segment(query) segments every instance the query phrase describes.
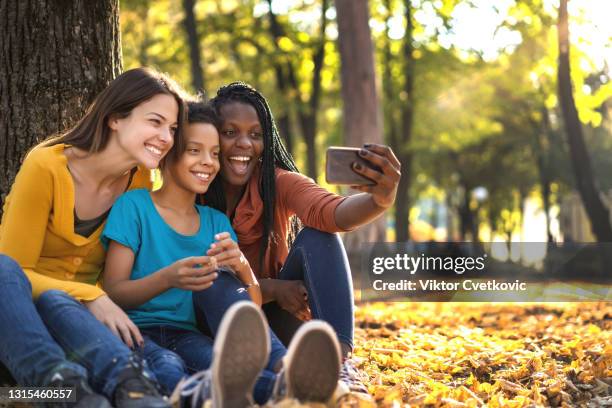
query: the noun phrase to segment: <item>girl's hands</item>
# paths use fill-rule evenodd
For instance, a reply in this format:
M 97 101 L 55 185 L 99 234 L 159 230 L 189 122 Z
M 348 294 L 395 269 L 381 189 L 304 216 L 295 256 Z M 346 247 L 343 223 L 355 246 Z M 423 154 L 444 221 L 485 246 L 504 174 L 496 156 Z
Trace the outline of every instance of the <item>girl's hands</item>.
M 216 242 L 212 244 L 206 254 L 216 260 L 218 266 L 228 266 L 236 273 L 243 283 L 248 284 L 255 282 L 250 265 L 248 261 L 239 248 L 238 244 L 233 240 L 228 232 L 224 232 L 215 235 Z
M 170 287 L 178 288 L 191 291 L 200 291 L 209 288 L 218 275 L 216 271 L 217 267 L 217 262 L 213 257 L 207 256 L 197 256 L 182 259 L 176 262 L 164 269 L 162 271 Z
M 292 314 L 299 319 L 303 321 L 307 321 L 312 319 L 312 316 L 308 301 L 308 293 L 302 281 L 298 280 L 275 280 L 275 289 L 274 289 L 276 301 L 280 307 Z
M 134 348 L 136 344 L 141 347 L 144 345 L 144 340 L 138 328 L 121 308 L 114 303 L 107 295 L 103 295 L 92 301 L 83 304 L 97 319 L 105 325 L 129 347 Z
M 361 157 L 380 169 L 379 171 L 361 165 L 356 162 L 353 166 L 354 171 L 366 177 L 377 184 L 369 186 L 352 186 L 352 188 L 363 192 L 370 193 L 374 202 L 377 206 L 385 209 L 390 207 L 394 203 L 399 182 L 401 175 L 401 164 L 390 147 L 376 144 L 366 144 L 359 153 Z

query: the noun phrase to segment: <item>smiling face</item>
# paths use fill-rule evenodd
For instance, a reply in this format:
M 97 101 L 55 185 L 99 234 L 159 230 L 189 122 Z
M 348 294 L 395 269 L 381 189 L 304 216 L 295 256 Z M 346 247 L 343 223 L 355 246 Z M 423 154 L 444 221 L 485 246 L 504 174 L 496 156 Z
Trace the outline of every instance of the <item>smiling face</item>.
M 219 135 L 216 128 L 212 124 L 206 123 L 193 123 L 186 126 L 184 130 L 186 149 L 181 155 L 179 160 L 175 162 L 169 162 L 164 169 L 164 182 L 168 181 L 175 184 L 185 190 L 197 194 L 201 194 L 205 193 L 218 172 L 220 167 L 219 158 Z
M 247 184 L 255 169 L 264 150 L 264 142 L 262 128 L 255 108 L 249 104 L 238 102 L 232 102 L 221 106 L 220 111 L 222 122 L 220 141 L 222 154 L 221 165 L 221 172 L 224 182 L 232 186 L 241 187 Z
M 157 168 L 161 159 L 167 154 L 174 142 L 174 135 L 178 126 L 178 105 L 173 95 L 159 94 L 135 107 L 126 118 L 111 117 L 108 122 L 109 127 L 116 134 L 118 143 L 134 160 L 150 169 Z

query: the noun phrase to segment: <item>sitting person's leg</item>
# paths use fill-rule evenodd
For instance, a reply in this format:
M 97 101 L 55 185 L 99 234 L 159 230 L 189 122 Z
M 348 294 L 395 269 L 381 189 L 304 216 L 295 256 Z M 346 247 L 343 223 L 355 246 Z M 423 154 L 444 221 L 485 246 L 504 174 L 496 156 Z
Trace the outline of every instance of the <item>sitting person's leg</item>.
M 164 394 L 168 396 L 172 394 L 177 384 L 190 373 L 181 357 L 176 353 L 168 349 L 168 348 L 162 344 L 168 333 L 166 327 L 153 327 L 149 328 L 141 328 L 140 330 L 144 339 L 143 356 L 146 360 L 148 367 L 152 371 L 163 390 Z M 193 347 L 199 347 L 199 344 L 193 344 Z
M 226 311 L 234 304 L 242 300 L 250 301 L 251 299 L 238 278 L 228 271 L 220 270 L 218 277 L 210 288 L 193 294 L 194 306 L 200 317 L 200 327 L 204 332 L 208 332 L 215 338 Z M 268 361 L 255 386 L 254 398 L 257 403 L 262 404 L 271 396 L 275 379 L 275 373 L 280 370 L 282 358 L 286 353 L 286 348 L 268 326 L 268 331 L 271 342 L 271 346 Z M 177 347 L 177 352 L 187 361 L 188 357 L 179 352 Z
M 85 368 L 73 362 L 68 361 L 64 352 L 52 337 L 38 313 L 32 299 L 32 289 L 29 281 L 18 264 L 10 258 L 4 255 L 0 255 L 0 329 L 3 334 L 0 338 L 0 360 L 9 370 L 19 385 L 26 386 L 44 386 L 49 383 L 54 373 L 63 368 L 68 369 L 86 378 L 87 374 Z
M 288 280 L 302 280 L 308 292 L 308 297 L 313 319 L 320 319 L 329 323 L 334 329 L 340 342 L 343 356 L 349 355 L 353 347 L 354 319 L 354 308 L 353 291 L 350 268 L 344 246 L 338 234 L 331 234 L 309 228 L 305 228 L 300 231 L 291 248 L 288 256 L 279 274 L 279 279 Z M 302 322 L 293 315 L 279 307 L 276 302 L 270 302 L 263 307 L 271 327 L 278 335 L 284 344 L 288 344 L 295 332 Z
M 200 325 L 203 332 L 215 337 L 217 331 L 226 311 L 235 303 L 242 300 L 251 301 L 250 297 L 237 277 L 230 272 L 220 269 L 218 277 L 210 288 L 197 292 L 193 293 L 194 306 L 202 320 Z M 269 329 L 271 341 L 271 346 L 270 359 L 265 369 L 272 371 L 278 371 L 280 361 L 286 353 L 286 348 L 280 341 L 273 331 Z
M 70 357 L 87 369 L 92 388 L 105 395 L 118 406 L 167 407 L 167 405 L 156 390 L 157 383 L 153 374 L 145 368 L 140 358 L 134 353 L 81 303 L 64 292 L 55 289 L 42 293 L 36 304 L 39 314 L 52 335 Z M 132 397 L 138 394 L 137 398 Z
M 212 406 L 252 406 L 254 388 L 256 401 L 261 404 L 271 395 L 275 374 L 264 369 L 269 357 L 270 344 L 267 334 L 269 328 L 259 307 L 249 301 L 237 301 L 231 305 L 223 316 L 222 321 L 216 327 L 216 336 L 210 354 L 198 352 L 197 344 L 207 345 L 207 336 L 193 332 L 177 332 L 172 346 L 192 370 L 206 366 L 206 370 L 198 372 L 185 381 L 181 381 L 177 389 L 182 399 L 190 399 L 192 405 L 200 406 L 208 399 L 213 399 Z M 258 395 L 261 391 L 264 395 Z

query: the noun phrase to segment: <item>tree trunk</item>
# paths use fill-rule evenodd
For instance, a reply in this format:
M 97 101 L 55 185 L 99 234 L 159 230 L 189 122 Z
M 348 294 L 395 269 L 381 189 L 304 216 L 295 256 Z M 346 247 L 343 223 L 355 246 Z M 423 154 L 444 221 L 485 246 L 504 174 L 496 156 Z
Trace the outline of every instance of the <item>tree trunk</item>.
M 118 0 L 83 1 L 37 0 L 12 1 L 0 0 L 0 24 L 3 28 L 0 38 L 0 137 L 0 199 L 4 201 L 25 153 L 35 144 L 48 136 L 59 132 L 74 124 L 94 98 L 111 80 L 121 72 L 121 53 Z
M 278 132 L 285 142 L 286 147 L 289 153 L 293 155 L 293 143 L 294 145 L 291 129 L 291 113 L 290 104 L 286 103 L 282 113 L 278 118 Z M 278 63 L 274 63 L 274 71 L 275 69 L 277 87 L 281 95 L 286 95 L 288 86 L 282 66 Z
M 542 114 L 542 124 L 540 133 L 536 138 L 536 147 L 537 165 L 539 176 L 539 180 L 543 203 L 543 209 L 545 213 L 547 243 L 553 243 L 553 238 L 551 232 L 551 218 L 550 214 L 551 200 L 551 180 L 550 157 L 550 148 L 551 144 L 550 137 L 551 129 L 547 110 L 544 106 L 541 110 Z
M 183 6 L 185 14 L 184 26 L 187 36 L 187 41 L 190 53 L 190 59 L 192 83 L 193 88 L 197 92 L 205 92 L 205 87 L 200 48 L 200 37 L 198 33 L 194 10 L 195 2 L 197 0 L 183 0 Z
M 314 68 L 311 83 L 312 92 L 310 96 L 306 112 L 301 113 L 303 133 L 304 138 L 307 148 L 307 163 L 308 175 L 316 181 L 318 177 L 318 170 L 316 148 L 317 119 L 320 101 L 321 91 L 321 73 L 323 66 L 325 53 L 326 33 L 327 22 L 326 13 L 328 6 L 328 0 L 322 0 L 320 36 L 319 41 L 313 57 Z
M 460 221 L 460 240 L 467 243 L 469 235 L 472 242 L 477 242 L 478 238 L 477 211 L 473 211 L 470 207 L 471 195 L 472 188 L 466 184 L 462 184 L 463 194 L 461 202 L 458 209 Z
M 368 4 L 367 0 L 336 0 L 339 48 L 341 59 L 341 73 L 343 108 L 343 124 L 345 143 L 350 146 L 360 146 L 367 142 L 382 143 L 382 113 L 380 109 L 376 86 L 376 80 L 374 62 L 374 52 L 370 29 L 368 23 L 369 19 Z M 346 236 L 346 243 L 349 251 L 357 251 L 357 245 L 363 242 L 373 242 L 385 240 L 385 217 L 381 217 L 376 221 Z
M 391 50 L 391 41 L 389 35 L 390 21 L 393 16 L 391 0 L 385 0 L 384 4 L 387 12 L 386 19 L 383 56 L 383 94 L 384 124 L 386 131 L 387 139 L 398 156 L 401 148 L 398 125 L 396 118 L 396 111 L 398 103 L 397 98 L 397 89 L 395 84 L 391 65 L 394 61 L 394 57 Z M 396 241 L 406 241 L 409 237 L 409 216 L 408 211 L 409 203 L 408 196 L 399 192 L 409 190 L 409 178 L 403 173 L 398 186 L 398 192 L 395 204 L 395 231 Z M 401 171 L 404 173 L 404 167 Z M 401 160 L 401 156 L 397 158 Z
M 412 128 L 414 109 L 414 97 L 413 93 L 414 83 L 414 64 L 412 39 L 413 25 L 411 14 L 412 9 L 411 0 L 405 0 L 405 8 L 406 32 L 403 41 L 404 81 L 404 89 L 406 96 L 406 100 L 402 102 L 401 127 L 402 125 L 400 139 L 396 145 L 392 146 L 398 157 L 402 165 L 402 180 L 398 186 L 397 196 L 398 198 L 395 203 L 396 236 L 398 242 L 409 240 L 409 221 L 410 199 L 409 193 L 411 181 L 412 165 L 412 154 L 410 145 L 412 137 Z
M 287 79 L 292 89 L 293 100 L 296 104 L 300 127 L 307 149 L 307 174 L 316 181 L 318 177 L 318 171 L 316 145 L 317 121 L 317 114 L 319 109 L 321 92 L 321 73 L 323 66 L 325 51 L 326 34 L 325 34 L 327 23 L 326 13 L 328 6 L 328 0 L 323 0 L 322 4 L 320 36 L 317 46 L 313 53 L 313 73 L 311 85 L 312 92 L 305 102 L 302 98 L 296 73 L 290 58 L 287 58 L 286 66 L 287 68 Z M 277 51 L 282 52 L 278 44 L 279 39 L 285 35 L 285 31 L 278 21 L 272 10 L 272 0 L 268 0 L 270 24 L 270 32 L 274 41 Z
M 609 212 L 602 200 L 594 178 L 589 154 L 583 137 L 582 128 L 578 116 L 573 95 L 570 70 L 570 60 L 569 55 L 570 51 L 567 6 L 567 0 L 560 0 L 558 28 L 559 54 L 558 79 L 559 97 L 567 139 L 577 187 L 584 205 L 587 214 L 591 224 L 592 231 L 599 242 L 612 242 L 612 227 L 610 223 Z

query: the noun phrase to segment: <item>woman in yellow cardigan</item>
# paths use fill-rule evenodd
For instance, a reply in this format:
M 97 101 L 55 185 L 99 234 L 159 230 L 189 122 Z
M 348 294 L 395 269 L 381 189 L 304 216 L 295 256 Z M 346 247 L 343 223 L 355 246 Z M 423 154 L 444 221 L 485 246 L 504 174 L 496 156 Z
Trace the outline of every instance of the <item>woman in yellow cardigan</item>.
M 184 104 L 181 91 L 175 83 L 163 75 L 145 68 L 128 71 L 116 78 L 96 99 L 76 126 L 63 135 L 35 147 L 26 157 L 5 202 L 0 232 L 0 358 L 21 386 L 76 387 L 77 407 L 110 407 L 109 399 L 116 407 L 166 407 L 167 403 L 157 392 L 155 382 L 119 336 L 141 344 L 140 334 L 124 312 L 96 285 L 104 260 L 104 251 L 99 239 L 108 212 L 119 195 L 130 189 L 151 187 L 150 172 L 170 150 L 183 122 Z M 41 316 L 43 310 L 54 310 L 48 302 L 56 302 L 58 290 L 66 293 L 66 299 L 55 307 L 64 319 Z M 53 337 L 53 332 L 74 334 L 60 344 Z M 180 146 L 172 152 L 182 152 Z

